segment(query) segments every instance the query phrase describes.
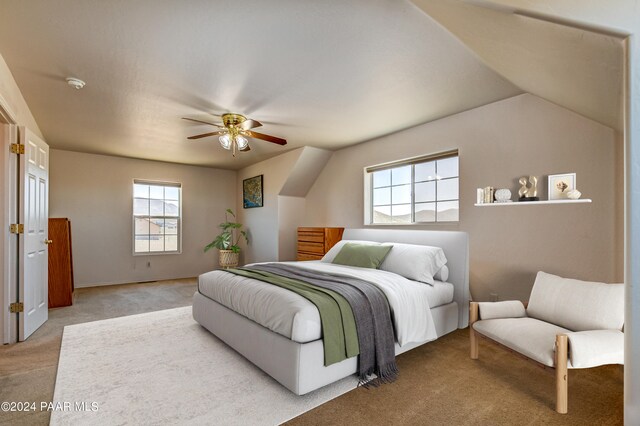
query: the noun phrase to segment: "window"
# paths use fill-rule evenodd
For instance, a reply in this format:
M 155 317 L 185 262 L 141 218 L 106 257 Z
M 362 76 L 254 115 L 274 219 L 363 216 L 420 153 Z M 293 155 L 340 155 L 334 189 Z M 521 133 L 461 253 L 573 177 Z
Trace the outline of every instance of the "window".
M 180 253 L 181 222 L 181 185 L 177 183 L 161 183 L 135 180 L 133 186 L 134 254 Z
M 457 151 L 451 151 L 446 153 L 365 168 L 365 205 L 369 207 L 365 213 L 365 224 L 406 224 L 444 222 L 457 222 L 459 218 L 459 184 L 458 155 Z

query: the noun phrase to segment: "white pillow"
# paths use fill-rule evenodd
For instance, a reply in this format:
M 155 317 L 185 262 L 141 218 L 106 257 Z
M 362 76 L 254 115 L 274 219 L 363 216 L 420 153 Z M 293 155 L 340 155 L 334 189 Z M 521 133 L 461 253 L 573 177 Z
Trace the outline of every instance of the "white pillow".
M 447 262 L 444 252 L 441 248 L 428 246 L 408 244 L 392 243 L 387 244 L 393 244 L 393 247 L 385 258 L 379 269 L 398 274 L 414 281 L 418 281 L 432 285 L 434 284 L 434 276 Z
M 449 269 L 447 265 L 443 265 L 441 269 L 434 275 L 434 280 L 437 280 L 443 282 L 447 282 L 447 281 L 449 277 Z
M 332 263 L 334 259 L 346 243 L 354 243 L 366 245 L 381 245 L 377 242 L 368 241 L 354 240 L 341 240 L 334 245 L 323 257 L 320 262 Z
M 521 301 L 502 301 L 500 302 L 479 302 L 479 307 L 480 319 L 485 320 L 489 319 L 508 318 L 518 318 L 527 316 L 525 308 Z

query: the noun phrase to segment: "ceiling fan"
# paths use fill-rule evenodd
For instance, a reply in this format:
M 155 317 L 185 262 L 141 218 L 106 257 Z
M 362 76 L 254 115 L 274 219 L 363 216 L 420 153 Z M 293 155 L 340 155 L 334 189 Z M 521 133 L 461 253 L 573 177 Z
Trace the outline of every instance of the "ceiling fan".
M 238 151 L 249 151 L 250 147 L 247 137 L 252 138 L 259 139 L 280 145 L 286 145 L 287 141 L 284 139 L 250 130 L 263 125 L 259 122 L 248 118 L 240 114 L 232 113 L 226 113 L 221 116 L 222 124 L 217 124 L 187 117 L 183 117 L 184 120 L 210 125 L 221 129 L 216 131 L 188 137 L 189 140 L 198 139 L 213 136 L 219 136 L 219 141 L 222 147 L 227 150 L 231 150 L 234 157 Z

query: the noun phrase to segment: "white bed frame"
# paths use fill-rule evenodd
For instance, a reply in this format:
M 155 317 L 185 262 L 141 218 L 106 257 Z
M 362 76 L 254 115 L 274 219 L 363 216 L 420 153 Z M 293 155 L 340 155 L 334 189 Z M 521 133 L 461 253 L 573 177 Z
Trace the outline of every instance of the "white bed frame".
M 297 343 L 262 326 L 233 311 L 196 291 L 193 302 L 193 315 L 195 320 L 295 394 L 302 395 L 353 374 L 357 372 L 357 357 L 353 357 L 332 365 L 325 367 L 323 341 L 319 340 L 307 343 Z M 438 337 L 468 325 L 469 302 L 468 255 L 468 235 L 462 232 L 369 229 L 346 229 L 342 239 L 417 244 L 441 247 L 446 255 L 450 272 L 448 281 L 454 285 L 454 302 L 431 309 Z M 428 342 L 418 342 L 399 347 L 396 342 L 396 355 L 404 352 Z

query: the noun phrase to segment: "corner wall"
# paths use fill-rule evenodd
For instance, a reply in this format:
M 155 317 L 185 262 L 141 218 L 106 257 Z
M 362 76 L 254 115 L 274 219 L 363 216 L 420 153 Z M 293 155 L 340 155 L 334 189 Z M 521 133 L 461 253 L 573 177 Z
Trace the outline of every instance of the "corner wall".
M 213 239 L 217 232 L 217 225 L 224 220 L 224 211 L 235 206 L 236 172 L 224 170 L 56 150 L 51 150 L 50 173 L 50 217 L 67 217 L 71 220 L 74 268 L 76 287 L 86 287 L 100 285 L 193 277 L 217 267 L 217 254 L 215 250 L 204 253 L 202 248 Z M 132 255 L 132 187 L 134 179 L 180 182 L 182 186 L 182 254 L 136 256 Z
M 38 136 L 44 139 L 35 119 L 30 110 L 6 63 L 0 54 L 0 101 L 8 107 L 15 120 L 17 125 L 22 126 L 26 126 Z
M 305 197 L 318 176 L 322 171 L 332 155 L 331 151 L 310 147 L 302 147 L 247 167 L 239 171 L 237 180 L 238 218 L 250 235 L 250 244 L 243 247 L 241 261 L 245 263 L 272 261 L 290 261 L 296 259 L 297 227 L 308 225 L 305 216 Z M 261 174 L 263 175 L 263 207 L 243 209 L 242 180 Z
M 615 198 L 621 193 L 618 187 L 623 167 L 617 146 L 621 142 L 613 130 L 534 96 L 524 94 L 416 127 L 335 152 L 306 198 L 306 217 L 310 225 L 325 226 L 363 227 L 363 168 L 380 163 L 458 148 L 460 156 L 460 221 L 455 224 L 436 224 L 397 228 L 404 229 L 461 230 L 470 234 L 470 286 L 474 300 L 490 300 L 490 293 L 497 293 L 500 300 L 515 299 L 527 300 L 537 271 L 541 270 L 560 275 L 594 281 L 621 282 L 623 278 L 622 255 L 623 243 L 620 239 L 619 225 L 623 214 Z M 547 174 L 577 172 L 577 185 L 584 197 L 593 199 L 593 204 L 520 206 L 483 208 L 473 206 L 476 198 L 476 188 L 490 186 L 510 188 L 516 199 L 519 176 L 532 174 L 539 177 L 538 191 L 543 200 L 547 197 Z
M 241 263 L 248 263 L 280 260 L 279 251 L 279 194 L 286 181 L 304 149 L 300 148 L 252 165 L 239 171 L 237 177 L 237 207 L 236 211 L 239 222 L 243 224 L 245 229 L 248 233 L 250 240 L 249 245 L 242 245 Z M 243 180 L 263 174 L 263 207 L 259 207 L 243 209 Z

